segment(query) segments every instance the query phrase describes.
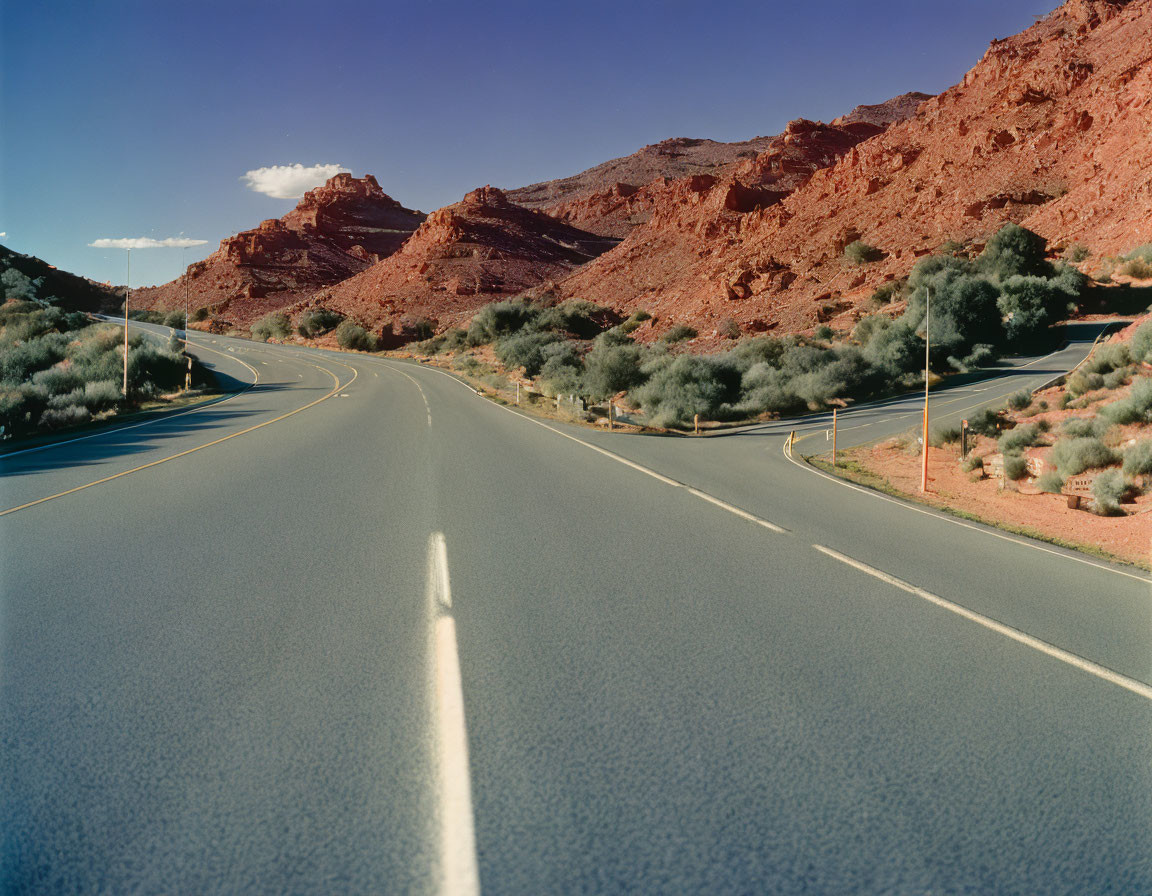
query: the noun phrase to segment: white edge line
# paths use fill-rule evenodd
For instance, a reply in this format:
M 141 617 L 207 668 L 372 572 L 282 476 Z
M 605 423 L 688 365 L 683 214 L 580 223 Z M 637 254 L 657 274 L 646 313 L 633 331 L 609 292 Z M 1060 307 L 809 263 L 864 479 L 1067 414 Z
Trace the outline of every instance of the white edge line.
M 447 896 L 478 896 L 480 890 L 465 716 L 455 623 L 450 611 L 452 605 L 445 539 L 442 532 L 435 532 L 429 537 L 427 581 L 430 640 L 430 675 L 434 702 L 435 734 L 434 745 L 438 808 L 439 892 Z
M 672 487 L 683 488 L 689 493 L 746 520 L 750 521 L 777 533 L 786 534 L 788 530 L 760 517 L 754 515 L 686 484 L 670 478 L 612 452 L 573 436 L 505 405 L 496 404 L 496 406 L 516 416 L 581 445 Z M 449 374 L 434 367 L 424 369 L 437 370 L 467 388 L 471 388 Z
M 1044 654 L 1138 695 L 1152 701 L 1152 686 L 1126 676 L 976 612 L 968 609 L 822 545 L 812 544 L 814 549 L 836 560 L 1004 636 Z
M 831 481 L 841 486 L 901 507 L 909 511 L 918 513 L 995 538 L 1006 541 L 1071 561 L 1079 563 L 1132 579 L 1147 584 L 1152 583 L 1152 579 L 1109 566 L 1069 552 L 1062 551 L 996 531 L 986 526 L 972 524 L 943 513 L 917 506 L 909 501 L 898 499 L 829 474 L 795 458 L 789 448 L 786 440 L 782 451 L 789 461 L 807 471 Z

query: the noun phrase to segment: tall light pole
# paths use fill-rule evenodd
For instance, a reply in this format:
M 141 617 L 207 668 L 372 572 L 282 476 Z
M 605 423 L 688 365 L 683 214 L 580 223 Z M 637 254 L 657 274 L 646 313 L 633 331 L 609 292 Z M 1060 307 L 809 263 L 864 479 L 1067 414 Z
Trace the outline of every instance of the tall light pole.
M 127 248 L 127 269 L 126 294 L 124 308 L 124 356 L 123 379 L 123 393 L 126 399 L 128 395 L 128 368 L 129 346 L 129 334 L 128 323 L 130 288 L 130 259 L 131 248 Z
M 187 355 L 190 343 L 189 323 L 190 321 L 189 310 L 190 312 L 189 303 L 188 278 L 186 262 L 186 247 L 182 247 L 182 261 L 184 285 L 185 309 L 184 334 L 185 352 Z
M 930 371 L 929 362 L 930 340 L 930 288 L 926 288 L 925 346 L 925 387 L 922 441 L 923 445 L 922 456 L 922 470 L 921 493 L 927 492 L 928 488 L 929 412 L 929 379 Z

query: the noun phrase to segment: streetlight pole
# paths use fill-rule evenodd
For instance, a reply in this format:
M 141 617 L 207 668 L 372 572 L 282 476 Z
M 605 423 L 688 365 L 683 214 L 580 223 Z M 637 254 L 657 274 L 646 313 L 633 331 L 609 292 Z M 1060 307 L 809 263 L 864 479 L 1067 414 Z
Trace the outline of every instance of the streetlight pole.
M 129 346 L 129 333 L 128 324 L 130 288 L 130 258 L 131 249 L 127 248 L 127 269 L 126 292 L 124 311 L 124 356 L 123 379 L 123 393 L 126 399 L 128 395 L 128 368 Z
M 929 379 L 930 371 L 929 362 L 930 340 L 930 288 L 926 288 L 925 346 L 925 388 L 922 441 L 923 445 L 922 454 L 922 470 L 921 493 L 928 492 L 928 461 L 929 439 Z

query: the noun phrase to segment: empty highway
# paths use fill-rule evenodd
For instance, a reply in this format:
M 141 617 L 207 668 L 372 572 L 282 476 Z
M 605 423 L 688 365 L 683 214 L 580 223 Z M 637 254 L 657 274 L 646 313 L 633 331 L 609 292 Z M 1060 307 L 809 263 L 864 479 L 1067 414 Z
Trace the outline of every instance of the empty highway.
M 826 477 L 783 451 L 788 430 L 820 433 L 824 418 L 740 428 L 705 438 L 629 436 L 537 420 L 484 399 L 444 371 L 399 361 L 195 335 L 201 358 L 238 387 L 226 400 L 150 423 L 0 458 L 0 687 L 2 891 L 16 893 L 1152 893 L 1152 588 L 1145 573 L 943 516 Z M 1075 365 L 1091 338 L 1022 368 L 933 397 L 943 415 L 958 416 Z M 842 445 L 908 429 L 920 418 L 915 396 L 843 414 Z

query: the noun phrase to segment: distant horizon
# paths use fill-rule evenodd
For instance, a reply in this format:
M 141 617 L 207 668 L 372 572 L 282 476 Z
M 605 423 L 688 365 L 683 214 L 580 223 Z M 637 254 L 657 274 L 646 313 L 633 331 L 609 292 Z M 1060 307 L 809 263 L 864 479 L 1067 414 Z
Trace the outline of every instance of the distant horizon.
M 320 14 L 312 4 L 290 0 L 271 10 L 263 3 L 202 0 L 192 8 L 163 9 L 138 0 L 103 2 L 57 4 L 55 9 L 9 4 L 0 11 L 1 142 L 0 229 L 4 246 L 96 281 L 125 285 L 125 252 L 88 245 L 114 239 L 204 240 L 184 255 L 189 264 L 215 251 L 222 239 L 287 213 L 299 200 L 285 196 L 320 169 L 374 175 L 385 192 L 407 207 L 431 212 L 486 184 L 510 189 L 568 176 L 667 139 L 679 137 L 734 142 L 777 133 L 794 117 L 825 121 L 908 92 L 939 93 L 961 80 L 993 39 L 1020 32 L 1049 9 L 1013 0 L 975 0 L 962 10 L 929 8 L 899 0 L 869 6 L 840 3 L 822 11 L 819 32 L 793 4 L 713 3 L 705 20 L 686 2 L 597 3 L 542 8 L 517 0 L 477 9 L 454 0 L 433 7 L 343 1 Z M 169 248 L 132 252 L 132 289 L 170 281 L 182 272 L 182 253 Z

